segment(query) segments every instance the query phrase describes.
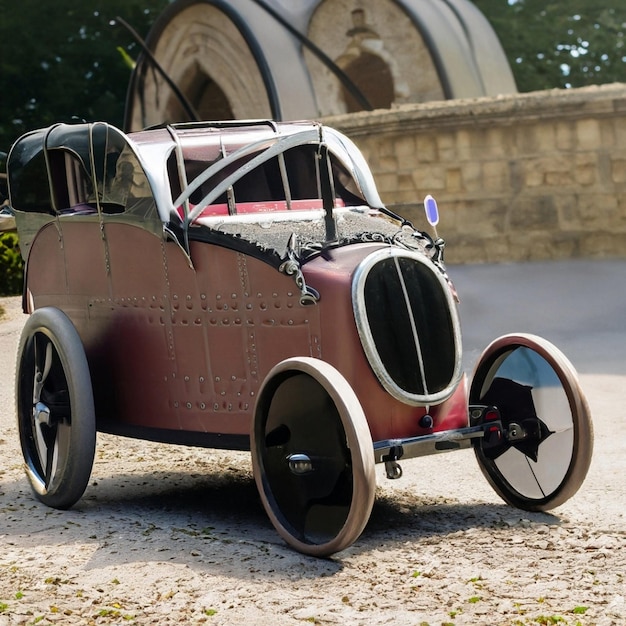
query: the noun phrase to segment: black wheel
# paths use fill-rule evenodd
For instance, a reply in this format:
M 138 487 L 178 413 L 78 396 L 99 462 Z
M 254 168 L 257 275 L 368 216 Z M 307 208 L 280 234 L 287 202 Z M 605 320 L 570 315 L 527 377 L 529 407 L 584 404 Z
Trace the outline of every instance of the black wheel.
M 509 504 L 530 511 L 545 511 L 560 505 L 576 493 L 585 478 L 590 464 L 593 445 L 593 429 L 588 406 L 579 384 L 575 369 L 563 354 L 551 343 L 539 337 L 520 334 L 501 337 L 488 346 L 480 360 L 473 377 L 469 396 L 470 405 L 492 405 L 498 408 L 503 425 L 502 439 L 494 443 L 493 439 L 475 440 L 475 452 L 480 468 L 496 492 Z
M 373 445 L 368 425 L 360 404 L 352 389 L 340 373 L 329 364 L 311 357 L 284 360 L 270 372 L 259 394 L 251 439 L 252 457 L 255 478 L 264 507 L 274 526 L 286 542 L 299 551 L 316 556 L 327 556 L 350 546 L 362 532 L 371 514 L 376 486 Z
M 27 476 L 37 497 L 48 506 L 63 509 L 71 507 L 83 494 L 90 476 L 94 460 L 96 436 L 94 403 L 89 368 L 81 340 L 71 321 L 62 311 L 54 308 L 43 308 L 34 312 L 25 324 L 19 344 L 16 374 L 16 395 L 18 427 Z

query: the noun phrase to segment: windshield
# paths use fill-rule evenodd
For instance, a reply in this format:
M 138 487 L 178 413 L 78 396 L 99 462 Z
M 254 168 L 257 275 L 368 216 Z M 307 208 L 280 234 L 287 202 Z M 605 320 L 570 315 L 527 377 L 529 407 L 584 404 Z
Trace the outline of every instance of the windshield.
M 168 168 L 173 203 L 191 239 L 212 237 L 198 232 L 198 227 L 205 227 L 217 234 L 249 243 L 257 249 L 269 252 L 277 258 L 283 258 L 294 244 L 301 255 L 320 249 L 325 245 L 342 245 L 351 241 L 372 240 L 389 241 L 401 231 L 404 222 L 386 211 L 377 193 L 370 171 L 361 154 L 352 142 L 338 132 L 315 125 L 288 135 L 266 134 L 256 141 L 246 143 L 229 152 L 222 143 L 221 150 L 199 150 L 197 143 L 187 146 L 184 138 L 176 136 L 176 129 L 170 129 L 178 141 L 178 150 L 169 155 Z

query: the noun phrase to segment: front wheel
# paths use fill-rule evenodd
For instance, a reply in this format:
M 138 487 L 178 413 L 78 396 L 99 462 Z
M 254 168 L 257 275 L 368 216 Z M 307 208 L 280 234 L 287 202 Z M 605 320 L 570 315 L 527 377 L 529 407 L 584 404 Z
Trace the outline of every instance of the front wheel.
M 303 553 L 316 556 L 328 556 L 351 545 L 364 529 L 372 510 L 376 485 L 373 444 L 367 421 L 355 393 L 340 373 L 328 363 L 313 358 L 293 358 L 280 363 L 270 372 L 259 393 L 251 439 L 252 457 L 254 474 L 264 508 L 278 532 L 288 544 Z
M 509 504 L 528 511 L 545 511 L 560 505 L 576 493 L 585 478 L 590 464 L 593 445 L 593 429 L 588 406 L 579 384 L 575 369 L 563 354 L 551 343 L 537 336 L 521 334 L 500 337 L 487 347 L 480 359 L 472 380 L 469 399 L 471 405 L 488 405 L 497 407 L 502 421 L 502 440 L 494 445 L 493 440 L 481 439 L 475 440 L 475 452 L 481 470 L 496 492 Z
M 27 476 L 36 495 L 46 505 L 61 509 L 69 508 L 81 497 L 88 483 L 94 461 L 96 436 L 94 403 L 89 368 L 80 337 L 69 318 L 57 308 L 43 308 L 35 311 L 26 322 L 20 339 L 16 372 L 16 404 L 19 435 Z

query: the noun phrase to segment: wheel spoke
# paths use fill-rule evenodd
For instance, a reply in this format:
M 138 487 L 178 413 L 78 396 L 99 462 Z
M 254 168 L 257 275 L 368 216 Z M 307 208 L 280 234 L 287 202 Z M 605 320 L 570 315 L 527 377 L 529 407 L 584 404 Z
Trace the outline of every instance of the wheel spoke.
M 48 446 L 46 452 L 46 463 L 44 467 L 44 474 L 46 487 L 50 488 L 55 476 L 56 464 L 58 457 L 58 450 L 57 429 L 56 425 L 50 428 Z
M 51 485 L 57 475 L 60 467 L 66 464 L 70 455 L 71 435 L 71 426 L 67 420 L 63 420 L 56 423 L 52 429 L 54 432 L 54 439 L 51 443 L 48 459 L 49 463 L 47 467 L 47 472 L 46 483 Z
M 50 372 L 52 364 L 52 343 L 41 334 L 37 334 L 34 338 L 35 365 L 33 395 L 33 404 L 37 403 L 41 397 L 41 392 Z
M 48 451 L 48 446 L 42 429 L 48 427 L 40 422 L 36 416 L 34 420 L 35 444 L 39 464 L 42 470 L 42 474 L 45 478 L 47 465 Z

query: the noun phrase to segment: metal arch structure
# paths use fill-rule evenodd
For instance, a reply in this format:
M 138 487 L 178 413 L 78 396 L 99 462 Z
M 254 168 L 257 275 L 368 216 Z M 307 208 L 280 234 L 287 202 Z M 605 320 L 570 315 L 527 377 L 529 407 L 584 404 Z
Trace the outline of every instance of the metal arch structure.
M 195 108 L 198 88 L 193 82 L 204 81 L 214 86 L 228 104 L 226 113 L 212 110 L 210 105 L 200 106 L 197 114 L 204 119 L 237 118 L 268 118 L 286 120 L 322 117 L 340 112 L 325 100 L 319 77 L 313 77 L 307 55 L 325 69 L 327 79 L 351 94 L 362 110 L 373 108 L 331 53 L 311 37 L 311 25 L 320 12 L 368 10 L 382 5 L 371 0 L 302 0 L 294 4 L 276 0 L 175 0 L 159 17 L 145 40 L 145 52 L 140 56 L 128 89 L 125 124 L 127 131 L 165 122 L 185 121 L 189 119 L 187 107 L 181 105 L 175 92 L 159 72 L 165 72 Z M 517 92 L 510 67 L 495 33 L 482 13 L 468 0 L 385 0 L 385 7 L 407 19 L 422 42 L 440 90 L 440 96 L 413 94 L 404 102 L 477 97 Z M 332 21 L 322 26 L 326 34 L 337 39 L 345 37 L 345 29 Z
M 427 30 L 430 34 L 432 55 L 439 60 L 442 71 L 441 79 L 447 81 L 449 89 L 448 99 L 470 97 L 470 91 L 477 90 L 477 96 L 492 96 L 504 93 L 513 93 L 517 90 L 511 70 L 499 40 L 485 17 L 473 3 L 467 0 L 428 0 L 424 3 L 418 0 L 400 1 L 422 32 Z M 452 27 L 455 33 L 454 47 L 447 34 Z M 430 7 L 429 21 L 425 19 L 425 7 Z

